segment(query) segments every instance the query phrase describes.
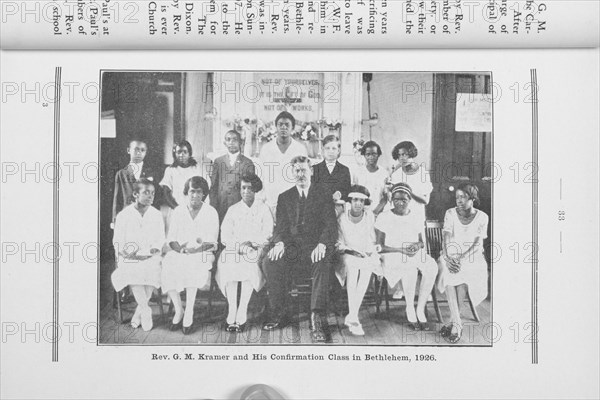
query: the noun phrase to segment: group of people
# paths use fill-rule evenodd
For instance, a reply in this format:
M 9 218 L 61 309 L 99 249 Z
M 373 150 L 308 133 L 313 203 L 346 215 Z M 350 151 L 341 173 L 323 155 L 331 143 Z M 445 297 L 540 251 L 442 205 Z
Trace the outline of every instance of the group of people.
M 477 305 L 487 297 L 487 269 L 482 243 L 487 234 L 488 215 L 475 208 L 479 200 L 477 187 L 469 183 L 456 189 L 456 207 L 447 210 L 444 223 L 442 253 L 436 261 L 425 250 L 425 212 L 432 186 L 415 162 L 417 150 L 413 143 L 406 141 L 395 146 L 391 155 L 398 163 L 391 173 L 378 165 L 381 147 L 374 141 L 366 142 L 360 151 L 367 163 L 354 171 L 339 162 L 340 140 L 332 134 L 323 139 L 323 161 L 312 166 L 304 146 L 291 138 L 296 121 L 290 113 L 282 112 L 276 118 L 277 138 L 261 149 L 262 178 L 258 176 L 255 164 L 240 153 L 241 138 L 237 131 L 228 131 L 223 140 L 228 153 L 214 161 L 209 176 L 204 176 L 192 156 L 191 144 L 183 142 L 173 146 L 174 164 L 168 167 L 158 187 L 162 193 L 161 212 L 152 206 L 157 188 L 150 171 L 142 165 L 147 146 L 140 140 L 130 141 L 130 165 L 117 173 L 115 186 L 113 243 L 119 259 L 111 280 L 117 291 L 129 286 L 138 305 L 130 324 L 147 330 L 153 328 L 149 300 L 154 288 L 162 287 L 173 303 L 175 312 L 169 330 L 193 331 L 194 302 L 197 291 L 209 287 L 212 269 L 216 266 L 216 282 L 228 301 L 228 312 L 223 328 L 231 332 L 243 331 L 247 322 L 248 305 L 253 291 L 259 291 L 266 285 L 269 305 L 263 330 L 284 328 L 290 321 L 287 306 L 289 286 L 293 279 L 310 277 L 312 282 L 310 326 L 313 342 L 327 342 L 323 319 L 329 302 L 330 278 L 335 276 L 347 290 L 349 312 L 344 323 L 355 336 L 366 334 L 359 319 L 359 310 L 373 273 L 385 277 L 394 294 L 406 296 L 406 318 L 413 329 L 428 329 L 425 313 L 426 302 L 436 282 L 439 290 L 447 293 L 452 322 L 442 327 L 441 334 L 453 342 L 460 341 L 462 326 L 456 292 L 447 288 L 467 283 L 472 301 Z M 421 275 L 416 308 L 414 303 L 419 271 Z M 180 295 L 184 290 L 186 294 L 184 309 Z

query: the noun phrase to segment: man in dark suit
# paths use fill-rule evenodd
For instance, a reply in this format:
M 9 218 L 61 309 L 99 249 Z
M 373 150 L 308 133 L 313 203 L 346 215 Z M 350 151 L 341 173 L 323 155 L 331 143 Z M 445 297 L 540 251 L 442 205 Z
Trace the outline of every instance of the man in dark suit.
M 130 157 L 130 163 L 115 174 L 115 184 L 113 196 L 112 221 L 111 227 L 114 224 L 117 214 L 127 206 L 134 202 L 133 194 L 134 190 L 135 182 L 143 178 L 147 179 L 157 185 L 159 180 L 154 171 L 144 160 L 147 153 L 147 146 L 145 142 L 139 139 L 131 139 L 127 151 Z
M 312 171 L 307 157 L 299 156 L 292 159 L 291 163 L 295 186 L 279 195 L 276 212 L 276 223 L 273 239 L 274 245 L 264 262 L 271 314 L 262 329 L 271 330 L 284 327 L 288 321 L 286 304 L 291 276 L 312 276 L 311 311 L 311 331 L 314 342 L 325 342 L 326 338 L 323 330 L 322 315 L 327 309 L 328 300 L 329 280 L 331 273 L 331 259 L 337 239 L 337 224 L 333 200 L 324 190 L 311 182 Z
M 216 159 L 212 166 L 210 196 L 210 203 L 216 209 L 219 216 L 219 221 L 222 222 L 229 207 L 241 200 L 240 185 L 241 178 L 245 173 L 254 174 L 255 170 L 254 164 L 251 160 L 240 153 L 241 143 L 241 137 L 238 131 L 232 130 L 225 134 L 224 143 L 227 149 L 228 153 Z
M 328 135 L 323 140 L 323 148 L 324 160 L 320 163 L 316 164 L 313 169 L 313 177 L 312 181 L 320 186 L 324 187 L 335 200 L 346 199 L 351 186 L 351 176 L 349 168 L 338 161 L 339 156 L 341 151 L 339 138 L 334 135 Z

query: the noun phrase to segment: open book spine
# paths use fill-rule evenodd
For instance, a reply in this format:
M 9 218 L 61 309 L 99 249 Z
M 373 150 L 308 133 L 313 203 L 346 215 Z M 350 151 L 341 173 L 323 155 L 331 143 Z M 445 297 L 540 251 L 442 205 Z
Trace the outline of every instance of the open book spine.
M 510 47 L 597 47 L 599 43 L 599 2 L 584 0 L 549 0 L 545 1 L 517 0 L 341 0 L 300 1 L 282 0 L 172 0 L 142 1 L 120 0 L 16 1 L 1 0 L 1 45 L 3 49 L 204 49 L 291 48 L 487 48 Z

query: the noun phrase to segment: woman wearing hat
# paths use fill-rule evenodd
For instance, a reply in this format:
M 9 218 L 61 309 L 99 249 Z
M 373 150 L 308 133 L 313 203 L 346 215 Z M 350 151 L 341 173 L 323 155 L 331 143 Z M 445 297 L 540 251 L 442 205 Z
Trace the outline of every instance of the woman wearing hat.
M 439 260 L 440 270 L 440 278 L 438 284 L 438 289 L 446 294 L 451 313 L 451 324 L 442 327 L 440 333 L 452 343 L 456 343 L 460 340 L 462 332 L 462 324 L 456 292 L 453 288 L 465 283 L 468 287 L 469 295 L 474 306 L 480 304 L 487 296 L 487 284 L 488 280 L 487 263 L 483 254 L 483 241 L 487 236 L 489 217 L 482 211 L 475 208 L 479 203 L 478 189 L 475 185 L 466 183 L 459 186 L 455 194 L 457 206 L 446 211 L 443 230 L 443 246 L 441 256 Z
M 365 334 L 358 317 L 359 310 L 372 274 L 383 275 L 376 243 L 374 214 L 366 210 L 365 206 L 370 204 L 369 191 L 362 185 L 353 185 L 347 197 L 350 205 L 338 218 L 338 250 L 341 255 L 341 263 L 336 266 L 336 275 L 343 286 L 346 282 L 349 312 L 345 319 L 345 323 L 353 334 L 361 336 Z
M 391 191 L 393 208 L 380 214 L 375 225 L 377 239 L 377 243 L 381 246 L 383 255 L 383 273 L 393 291 L 403 288 L 406 299 L 406 312 L 408 321 L 415 330 L 427 330 L 425 312 L 425 306 L 436 279 L 438 268 L 434 260 L 426 254 L 423 237 L 423 221 L 420 215 L 412 210 L 412 188 L 405 183 L 398 183 L 393 186 Z M 414 301 L 417 279 L 419 270 L 422 274 L 417 307 L 415 312 Z

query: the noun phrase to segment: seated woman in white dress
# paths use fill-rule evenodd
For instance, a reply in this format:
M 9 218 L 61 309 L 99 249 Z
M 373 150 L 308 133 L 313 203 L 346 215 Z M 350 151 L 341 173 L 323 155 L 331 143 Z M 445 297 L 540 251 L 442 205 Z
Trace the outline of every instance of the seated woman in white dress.
M 439 260 L 440 274 L 438 285 L 440 292 L 446 292 L 451 314 L 451 324 L 443 326 L 439 332 L 453 344 L 460 340 L 462 332 L 462 324 L 457 296 L 454 287 L 464 284 L 467 285 L 470 298 L 475 308 L 487 297 L 488 275 L 487 263 L 483 253 L 483 241 L 487 236 L 489 216 L 474 207 L 479 204 L 478 188 L 472 184 L 461 184 L 455 192 L 457 206 L 446 211 L 443 230 L 443 244 L 441 256 Z
M 370 204 L 370 195 L 368 189 L 360 185 L 352 185 L 348 198 L 351 206 L 338 216 L 338 250 L 341 255 L 341 263 L 337 264 L 335 272 L 342 287 L 346 282 L 349 312 L 345 319 L 345 325 L 349 327 L 351 333 L 360 336 L 364 335 L 364 331 L 358 317 L 360 307 L 369 284 L 372 272 L 382 276 L 382 271 L 374 227 L 375 221 L 373 213 L 364 208 Z
M 393 186 L 391 192 L 392 196 L 393 208 L 380 214 L 375 225 L 377 237 L 377 243 L 382 246 L 383 273 L 393 291 L 400 289 L 401 280 L 406 300 L 406 312 L 409 323 L 416 330 L 428 330 L 427 321 L 425 315 L 425 306 L 436 279 L 438 268 L 435 262 L 426 252 L 423 237 L 423 228 L 424 222 L 420 215 L 412 211 L 412 191 L 410 186 L 404 183 L 398 183 Z M 414 301 L 418 272 L 422 274 L 417 306 L 415 314 Z
M 116 217 L 113 242 L 117 256 L 117 268 L 113 273 L 111 277 L 114 288 L 119 291 L 129 285 L 137 303 L 137 307 L 131 321 L 132 327 L 137 328 L 140 324 L 145 331 L 152 329 L 152 312 L 148 303 L 154 289 L 160 287 L 161 264 L 161 249 L 164 242 L 164 225 L 161 213 L 152 206 L 155 193 L 155 188 L 152 182 L 144 178 L 137 181 L 134 185 L 134 203 L 124 208 Z
M 273 218 L 269 207 L 263 202 L 255 198 L 256 193 L 262 190 L 262 182 L 258 176 L 253 173 L 246 173 L 241 178 L 241 194 L 242 200 L 229 208 L 224 218 L 221 229 L 221 240 L 225 248 L 220 256 L 216 279 L 221 290 L 227 299 L 229 308 L 225 328 L 228 332 L 240 332 L 244 330 L 247 319 L 247 311 L 250 298 L 253 290 L 259 292 L 264 285 L 265 280 L 259 266 L 259 262 L 263 254 L 263 249 L 272 235 L 273 229 Z M 241 293 L 238 306 L 238 283 L 241 283 Z
M 214 251 L 216 250 L 219 230 L 219 222 L 216 210 L 204 201 L 208 195 L 209 187 L 207 182 L 203 177 L 195 176 L 186 181 L 183 191 L 187 199 L 187 204 L 179 205 L 173 212 L 167 238 L 167 242 L 171 250 L 166 255 L 163 261 L 162 280 L 162 287 L 168 294 L 174 306 L 175 312 L 170 328 L 173 332 L 183 325 L 183 334 L 191 333 L 193 320 L 194 306 L 197 290 L 201 290 L 209 287 L 214 259 Z M 180 294 L 184 289 L 186 293 L 186 302 L 185 313 L 183 309 Z

